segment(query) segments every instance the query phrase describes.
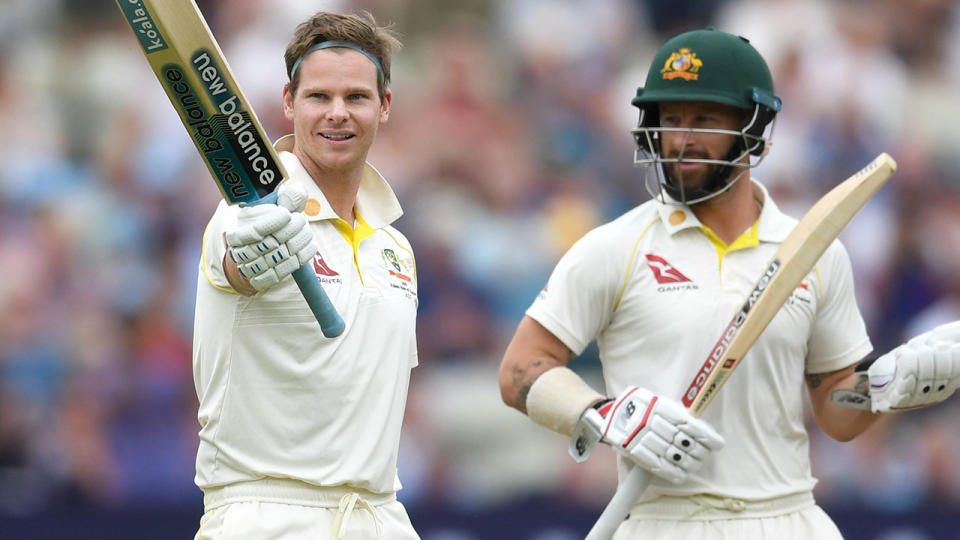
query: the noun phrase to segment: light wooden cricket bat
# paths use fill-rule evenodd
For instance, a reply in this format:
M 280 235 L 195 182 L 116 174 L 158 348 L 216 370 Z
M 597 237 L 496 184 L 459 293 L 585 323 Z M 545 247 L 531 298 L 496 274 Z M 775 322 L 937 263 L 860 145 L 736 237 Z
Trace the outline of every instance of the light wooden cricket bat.
M 230 204 L 276 203 L 275 189 L 287 174 L 262 126 L 238 85 L 215 39 L 194 0 L 116 0 L 139 42 L 151 66 L 199 151 L 224 198 Z M 308 261 L 292 274 L 325 336 L 336 337 L 344 331 L 344 322 L 330 302 Z
M 699 417 L 750 348 L 802 280 L 853 217 L 892 175 L 896 169 L 896 161 L 886 153 L 882 153 L 865 167 L 823 196 L 803 217 L 777 250 L 745 302 L 726 327 L 682 397 L 682 401 L 692 416 Z M 651 473 L 640 467 L 634 467 L 620 486 L 587 536 L 587 540 L 609 540 L 634 504 L 649 484 Z

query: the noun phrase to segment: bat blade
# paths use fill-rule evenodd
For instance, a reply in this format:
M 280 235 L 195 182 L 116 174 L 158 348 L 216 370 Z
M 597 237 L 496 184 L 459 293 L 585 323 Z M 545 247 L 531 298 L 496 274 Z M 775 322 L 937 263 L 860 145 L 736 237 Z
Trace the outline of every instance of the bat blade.
M 115 0 L 138 40 L 150 65 L 183 123 L 225 200 L 230 204 L 255 204 L 275 201 L 275 189 L 287 174 L 253 109 L 237 84 L 220 48 L 194 0 Z M 323 290 L 308 262 L 294 273 L 294 277 L 326 337 L 334 337 L 343 332 L 344 323 Z
M 853 217 L 896 171 L 896 161 L 886 153 L 882 153 L 862 169 L 828 192 L 807 212 L 778 249 L 743 305 L 725 329 L 683 396 L 682 401 L 692 416 L 699 416 L 794 290 Z M 639 467 L 634 467 L 620 486 L 586 537 L 587 540 L 609 539 L 650 482 L 651 473 Z
M 251 203 L 272 192 L 287 175 L 262 126 L 237 83 L 213 35 L 193 0 L 116 0 L 139 41 L 149 63 L 197 148 L 223 196 L 230 204 Z

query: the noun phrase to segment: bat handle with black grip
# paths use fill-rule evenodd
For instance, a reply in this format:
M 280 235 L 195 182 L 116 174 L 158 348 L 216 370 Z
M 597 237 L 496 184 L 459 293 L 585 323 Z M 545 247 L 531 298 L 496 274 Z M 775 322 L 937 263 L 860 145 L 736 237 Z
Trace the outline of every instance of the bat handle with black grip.
M 309 307 L 320 325 L 322 333 L 328 338 L 333 338 L 342 334 L 345 328 L 345 324 L 342 318 L 336 310 L 317 278 L 316 274 L 308 261 L 295 271 L 292 275 Z M 267 204 L 277 204 L 277 193 L 275 191 L 255 201 L 246 204 L 250 205 Z

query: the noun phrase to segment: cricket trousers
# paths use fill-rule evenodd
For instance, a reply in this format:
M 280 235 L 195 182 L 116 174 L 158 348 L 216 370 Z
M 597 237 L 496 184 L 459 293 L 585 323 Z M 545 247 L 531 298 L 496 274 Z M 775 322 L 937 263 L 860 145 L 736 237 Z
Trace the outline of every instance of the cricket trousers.
M 348 487 L 320 487 L 289 479 L 263 479 L 204 490 L 204 513 L 194 540 L 395 540 L 420 540 L 411 523 L 404 507 L 396 498 L 395 493 L 381 494 Z
M 620 525 L 613 537 L 614 540 L 667 540 L 690 539 L 731 540 L 842 540 L 842 535 L 834 523 L 815 502 L 811 493 L 807 492 L 761 501 L 747 501 L 703 495 L 685 497 L 661 496 L 644 503 L 639 503 L 632 508 L 629 518 Z

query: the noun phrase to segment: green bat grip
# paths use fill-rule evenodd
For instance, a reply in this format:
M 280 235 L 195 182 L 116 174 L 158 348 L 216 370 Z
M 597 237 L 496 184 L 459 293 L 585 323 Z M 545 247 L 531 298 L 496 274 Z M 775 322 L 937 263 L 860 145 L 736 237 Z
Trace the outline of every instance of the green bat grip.
M 312 268 L 310 262 L 306 262 L 292 274 L 303 296 L 318 322 L 325 337 L 332 338 L 339 336 L 345 330 L 345 323 L 332 304 L 328 296 L 323 289 Z M 275 204 L 277 200 L 277 193 L 273 192 L 261 198 L 246 205 L 252 206 L 262 204 Z

